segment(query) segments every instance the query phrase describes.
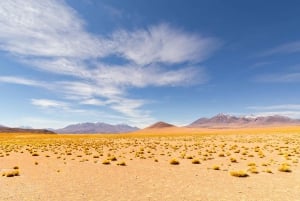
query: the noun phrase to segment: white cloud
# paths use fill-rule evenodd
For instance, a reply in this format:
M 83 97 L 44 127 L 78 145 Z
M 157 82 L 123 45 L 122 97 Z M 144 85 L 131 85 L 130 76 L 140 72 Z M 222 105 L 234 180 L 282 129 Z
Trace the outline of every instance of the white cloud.
M 161 25 L 149 27 L 147 30 L 137 30 L 133 32 L 130 32 L 122 30 L 113 34 L 113 41 L 115 44 L 116 51 L 120 53 L 124 57 L 138 64 L 143 65 L 159 62 L 173 64 L 171 63 L 194 62 L 200 62 L 207 58 L 219 45 L 219 43 L 216 39 L 207 37 L 202 37 L 198 35 L 185 32 L 174 28 L 166 24 L 159 24 Z
M 91 72 L 89 72 L 85 65 L 82 61 L 77 59 L 57 58 L 45 59 L 35 58 L 33 59 L 24 59 L 22 60 L 23 62 L 40 70 L 49 72 L 57 74 L 69 75 L 74 77 L 83 78 L 87 78 L 91 77 Z
M 300 112 L 300 104 L 285 104 L 283 105 L 278 105 L 262 106 L 249 106 L 248 109 L 259 110 L 299 110 Z
M 176 70 L 169 70 L 167 71 L 159 67 L 153 66 L 148 67 L 128 66 L 111 66 L 109 67 L 101 65 L 93 73 L 95 79 L 102 83 L 105 83 L 109 85 L 120 86 L 140 87 L 155 86 L 179 86 L 191 84 L 196 83 L 202 83 L 207 81 L 208 77 L 205 72 L 203 68 L 189 67 L 184 68 Z
M 255 78 L 255 81 L 262 82 L 279 82 L 286 83 L 295 82 L 299 82 L 300 80 L 300 73 L 296 72 L 292 72 L 294 73 L 288 73 L 274 74 L 270 74 L 260 75 Z
M 278 111 L 262 112 L 258 112 L 254 114 L 257 116 L 270 116 L 277 115 L 289 117 L 295 119 L 300 119 L 300 111 L 292 111 L 286 110 L 288 111 Z
M 92 98 L 91 99 L 87 99 L 80 102 L 80 104 L 88 105 L 103 106 L 107 104 L 107 103 L 108 102 L 104 101 L 98 99 Z
M 33 99 L 32 98 L 31 103 L 34 105 L 44 108 L 50 108 L 65 109 L 69 108 L 69 105 L 67 103 L 60 101 L 45 99 Z
M 84 30 L 84 23 L 77 14 L 75 10 L 63 3 L 63 1 L 53 0 L 36 1 L 34 0 L 12 0 L 8 1 L 0 1 L 0 45 L 1 49 L 17 54 L 27 56 L 38 56 L 61 57 L 72 57 L 87 58 L 101 56 L 105 55 L 109 45 L 100 39 L 88 33 Z
M 167 24 L 152 25 L 147 29 L 138 29 L 134 31 L 122 30 L 117 31 L 105 37 L 89 33 L 85 28 L 85 23 L 77 12 L 63 1 L 55 0 L 46 0 L 40 1 L 30 0 L 26 1 L 20 0 L 12 0 L 8 1 L 0 1 L 0 50 L 10 53 L 22 62 L 34 69 L 65 76 L 58 76 L 57 80 L 51 82 L 39 81 L 13 76 L 0 76 L 0 82 L 12 83 L 45 88 L 59 94 L 69 102 L 99 106 L 106 106 L 127 116 L 132 121 L 139 121 L 141 125 L 146 120 L 152 119 L 148 111 L 141 109 L 148 101 L 136 99 L 131 99 L 127 89 L 131 87 L 137 87 L 141 88 L 151 86 L 179 86 L 202 83 L 207 81 L 208 77 L 205 72 L 204 68 L 199 67 L 199 63 L 205 60 L 220 44 L 215 38 L 202 36 L 182 30 Z M 33 99 L 33 104 L 47 108 L 63 106 L 59 102 L 42 99 Z M 107 64 L 101 60 L 108 56 L 117 56 L 127 61 L 124 65 Z M 177 64 L 176 69 L 172 68 L 171 64 Z
M 39 87 L 41 86 L 45 86 L 44 83 L 37 81 L 33 80 L 20 77 L 10 76 L 0 76 L 0 82 L 14 84 L 24 85 L 31 86 L 35 86 Z
M 300 104 L 282 104 L 280 105 L 259 106 L 251 106 L 247 107 L 247 109 L 254 110 L 253 116 L 266 116 L 277 115 L 286 116 L 292 118 L 300 119 Z
M 294 41 L 292 42 L 283 44 L 268 50 L 260 54 L 262 55 L 259 56 L 268 56 L 276 54 L 289 53 L 291 53 L 300 52 L 300 41 Z

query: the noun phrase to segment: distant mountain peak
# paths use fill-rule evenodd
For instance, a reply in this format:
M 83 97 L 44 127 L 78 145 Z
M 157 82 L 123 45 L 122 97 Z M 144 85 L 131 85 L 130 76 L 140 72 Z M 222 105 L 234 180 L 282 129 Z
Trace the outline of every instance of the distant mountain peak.
M 147 129 L 162 128 L 166 128 L 175 127 L 177 126 L 164 122 L 161 121 L 157 122 L 146 128 L 149 128 Z
M 73 124 L 72 124 L 65 127 L 64 128 L 55 130 L 57 133 L 69 133 L 78 134 L 83 133 L 81 134 L 88 133 L 123 133 L 132 132 L 137 130 L 140 128 L 130 126 L 125 124 L 119 124 L 113 125 L 101 122 L 92 123 L 88 122 L 83 123 Z

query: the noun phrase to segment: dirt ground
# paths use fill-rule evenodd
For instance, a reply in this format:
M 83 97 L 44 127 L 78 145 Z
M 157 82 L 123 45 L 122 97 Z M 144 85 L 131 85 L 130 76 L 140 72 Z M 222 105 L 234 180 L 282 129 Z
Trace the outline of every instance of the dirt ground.
M 265 201 L 300 200 L 300 170 L 299 166 L 300 154 L 300 132 L 287 133 L 243 134 L 232 132 L 232 134 L 201 134 L 169 136 L 165 135 L 150 136 L 136 135 L 127 136 L 117 135 L 110 136 L 104 135 L 22 135 L 4 134 L 0 135 L 0 201 L 43 200 L 63 200 L 67 201 L 92 200 L 137 200 L 141 201 L 156 200 L 190 200 L 232 200 L 230 201 L 253 200 Z M 245 177 L 231 176 L 235 171 L 243 171 Z M 11 172 L 18 172 L 20 176 L 10 176 Z M 170 164 L 171 159 L 180 163 L 176 165 Z

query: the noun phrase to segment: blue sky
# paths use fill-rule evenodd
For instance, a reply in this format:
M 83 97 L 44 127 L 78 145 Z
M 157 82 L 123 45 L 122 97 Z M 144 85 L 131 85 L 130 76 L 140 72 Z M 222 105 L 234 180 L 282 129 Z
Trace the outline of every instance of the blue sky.
M 300 119 L 300 1 L 286 1 L 192 0 L 188 1 L 176 0 L 171 1 L 163 0 L 142 1 L 138 0 L 51 0 L 35 1 L 11 0 L 0 2 L 0 124 L 10 126 L 29 126 L 37 128 L 60 128 L 72 123 L 83 122 L 105 122 L 115 124 L 123 123 L 143 127 L 160 120 L 180 125 L 185 125 L 201 117 L 224 113 L 239 115 L 269 115 L 278 114 Z

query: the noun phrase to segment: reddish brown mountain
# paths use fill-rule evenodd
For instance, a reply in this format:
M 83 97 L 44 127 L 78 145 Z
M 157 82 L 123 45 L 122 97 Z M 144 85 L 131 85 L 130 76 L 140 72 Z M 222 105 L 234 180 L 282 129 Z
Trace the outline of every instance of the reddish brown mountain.
M 149 129 L 157 129 L 164 128 L 168 128 L 177 127 L 173 125 L 165 122 L 160 122 L 162 121 L 158 122 L 146 128 Z

